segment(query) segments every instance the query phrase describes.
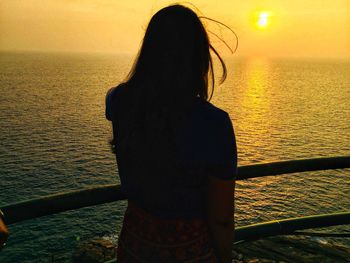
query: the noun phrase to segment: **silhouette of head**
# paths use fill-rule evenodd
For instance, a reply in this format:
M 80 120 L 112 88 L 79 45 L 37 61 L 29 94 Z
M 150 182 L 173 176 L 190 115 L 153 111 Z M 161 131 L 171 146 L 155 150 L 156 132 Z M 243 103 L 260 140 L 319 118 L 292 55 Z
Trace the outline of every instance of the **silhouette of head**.
M 141 48 L 126 81 L 121 85 L 125 87 L 118 95 L 118 100 L 113 108 L 114 116 L 118 116 L 118 139 L 131 149 L 131 144 L 137 143 L 135 149 L 152 142 L 157 141 L 157 145 L 168 145 L 164 148 L 171 147 L 164 141 L 173 141 L 178 129 L 197 99 L 210 100 L 208 93 L 208 74 L 211 78 L 212 88 L 214 88 L 214 77 L 212 61 L 210 50 L 219 58 L 223 69 L 222 82 L 226 76 L 226 66 L 217 52 L 211 45 L 206 31 L 200 19 L 194 11 L 181 5 L 171 5 L 160 10 L 152 17 L 147 27 Z M 116 141 L 112 139 L 111 144 L 115 145 Z
M 130 73 L 128 82 L 134 83 L 141 89 L 147 89 L 144 99 L 149 99 L 154 103 L 170 98 L 175 102 L 180 102 L 187 99 L 195 97 L 199 97 L 205 100 L 211 99 L 208 93 L 208 73 L 211 73 L 212 85 L 214 89 L 214 79 L 212 61 L 210 53 L 211 48 L 219 58 L 223 67 L 223 79 L 226 75 L 226 68 L 221 58 L 210 44 L 207 33 L 202 23 L 196 13 L 189 8 L 181 5 L 171 5 L 160 10 L 152 17 L 148 25 L 139 54 Z

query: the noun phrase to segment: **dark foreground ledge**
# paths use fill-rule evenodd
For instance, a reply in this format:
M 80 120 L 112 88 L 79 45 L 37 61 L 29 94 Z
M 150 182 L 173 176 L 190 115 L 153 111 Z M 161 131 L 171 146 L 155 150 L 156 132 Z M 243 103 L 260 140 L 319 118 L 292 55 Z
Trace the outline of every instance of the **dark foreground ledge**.
M 275 237 L 267 238 L 252 242 L 239 244 L 234 246 L 233 257 L 233 263 L 256 263 L 307 262 L 339 262 L 337 263 L 347 262 L 350 257 L 350 248 L 335 243 L 326 239 L 320 239 L 305 237 L 299 237 L 284 236 L 282 237 Z M 77 263 L 81 262 L 90 263 L 104 262 L 107 263 L 116 263 L 116 250 L 117 242 L 100 238 L 96 238 L 79 244 L 72 255 L 72 262 Z

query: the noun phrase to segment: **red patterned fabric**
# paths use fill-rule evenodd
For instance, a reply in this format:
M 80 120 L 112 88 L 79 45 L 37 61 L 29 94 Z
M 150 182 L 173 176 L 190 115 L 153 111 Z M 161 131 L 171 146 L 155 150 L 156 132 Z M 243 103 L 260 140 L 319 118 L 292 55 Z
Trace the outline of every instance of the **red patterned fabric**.
M 209 237 L 208 227 L 204 220 L 198 219 L 166 219 L 156 218 L 142 209 L 129 202 L 124 218 L 123 225 L 118 242 L 117 253 L 117 263 L 136 263 L 140 262 L 157 263 L 199 262 L 204 263 L 218 263 L 210 242 Z

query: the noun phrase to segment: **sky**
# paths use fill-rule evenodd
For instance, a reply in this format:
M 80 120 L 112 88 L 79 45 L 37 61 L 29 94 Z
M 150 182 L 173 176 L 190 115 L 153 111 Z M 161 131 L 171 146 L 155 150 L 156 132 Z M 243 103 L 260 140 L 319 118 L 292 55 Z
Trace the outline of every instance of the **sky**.
M 29 51 L 126 53 L 135 54 L 139 49 L 145 29 L 151 16 L 160 9 L 175 2 L 164 0 L 141 0 L 133 1 L 111 0 L 0 0 L 0 50 Z M 225 0 L 195 0 L 190 2 L 199 10 L 201 15 L 212 18 L 224 23 L 236 32 L 239 39 L 239 47 L 235 55 L 247 57 L 305 57 L 328 58 L 350 58 L 350 0 Z M 207 19 L 204 23 L 209 30 L 221 36 L 231 48 L 235 47 L 236 41 L 233 34 Z M 222 43 L 209 33 L 212 42 L 220 51 L 229 53 Z

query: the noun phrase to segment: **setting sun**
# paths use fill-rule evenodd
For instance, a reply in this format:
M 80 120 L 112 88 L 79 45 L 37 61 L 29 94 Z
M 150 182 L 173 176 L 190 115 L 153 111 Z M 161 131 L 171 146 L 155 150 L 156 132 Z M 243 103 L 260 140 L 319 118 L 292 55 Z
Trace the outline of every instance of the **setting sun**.
M 270 24 L 271 16 L 271 12 L 263 11 L 261 11 L 256 14 L 255 25 L 256 27 L 260 29 L 264 29 L 268 27 Z

